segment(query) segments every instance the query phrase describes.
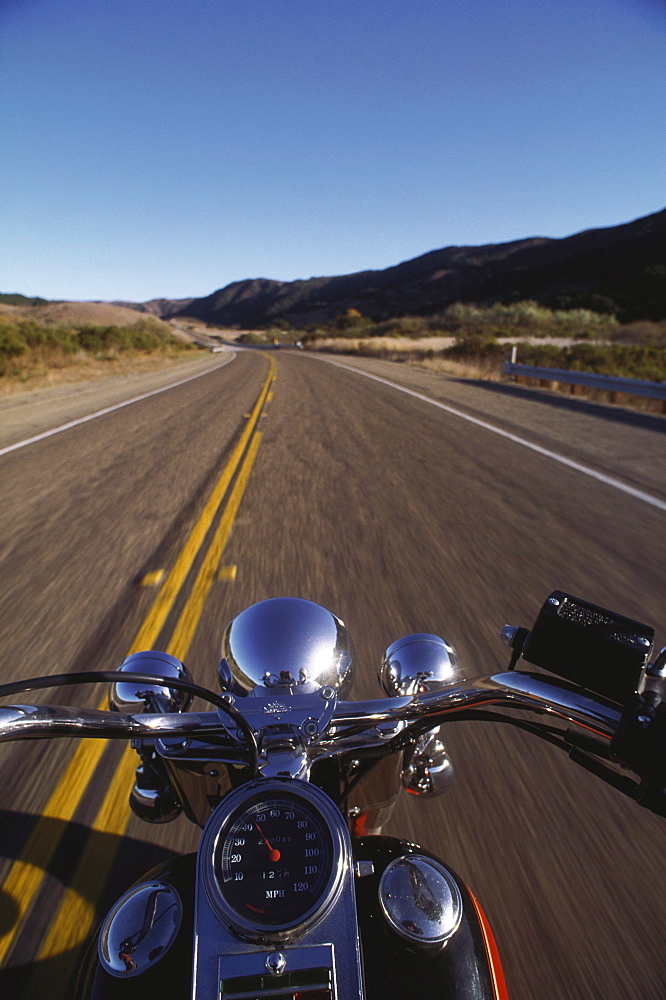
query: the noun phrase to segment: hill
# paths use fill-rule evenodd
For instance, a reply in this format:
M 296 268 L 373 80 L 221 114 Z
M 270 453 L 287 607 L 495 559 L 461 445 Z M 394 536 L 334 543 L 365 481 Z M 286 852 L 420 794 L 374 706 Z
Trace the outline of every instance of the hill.
M 52 302 L 42 299 L 29 299 L 16 295 L 0 295 L 0 316 L 16 320 L 30 319 L 40 323 L 57 326 L 76 325 L 115 326 L 122 327 L 133 326 L 140 322 L 148 311 L 104 302 Z M 159 319 L 158 314 L 152 313 L 154 319 Z
M 342 276 L 283 282 L 260 278 L 235 282 L 205 297 L 188 300 L 157 300 L 143 305 L 162 317 L 191 316 L 218 326 L 255 327 L 282 321 L 299 327 L 327 321 L 353 308 L 376 321 L 402 315 L 432 315 L 456 301 L 486 304 L 533 299 L 545 305 L 560 308 L 582 307 L 615 313 L 623 321 L 666 318 L 666 210 L 657 213 L 620 226 L 585 231 L 562 239 L 535 237 L 506 243 L 467 247 L 453 246 L 431 252 L 383 270 L 370 270 Z
M 616 315 L 621 322 L 666 319 L 666 209 L 620 226 L 589 230 L 561 239 L 533 237 L 505 243 L 476 246 L 452 246 L 430 252 L 382 270 L 368 270 L 346 275 L 285 282 L 261 278 L 234 282 L 204 297 L 173 300 L 162 298 L 142 303 L 119 302 L 57 303 L 10 294 L 0 295 L 0 313 L 10 316 L 27 313 L 39 321 L 131 325 L 137 322 L 137 312 L 165 319 L 190 317 L 218 327 L 253 328 L 278 324 L 305 327 L 328 322 L 352 309 L 376 321 L 410 315 L 433 316 L 455 302 L 485 305 L 531 300 L 555 309 L 584 308 Z

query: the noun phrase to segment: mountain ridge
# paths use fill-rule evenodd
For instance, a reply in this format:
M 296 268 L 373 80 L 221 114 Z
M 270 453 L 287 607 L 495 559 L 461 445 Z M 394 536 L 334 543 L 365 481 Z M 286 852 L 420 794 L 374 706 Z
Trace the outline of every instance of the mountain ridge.
M 141 303 L 121 301 L 110 303 L 164 319 L 191 317 L 217 327 L 246 328 L 280 325 L 304 328 L 331 322 L 351 309 L 377 321 L 408 315 L 435 315 L 456 301 L 485 305 L 531 299 L 553 308 L 586 308 L 615 313 L 621 321 L 666 319 L 666 209 L 617 226 L 584 230 L 565 238 L 531 237 L 506 242 L 469 246 L 450 246 L 434 250 L 383 269 L 369 269 L 338 276 L 319 276 L 286 282 L 262 277 L 235 281 L 205 296 L 176 299 L 158 298 Z M 9 306 L 23 295 L 0 296 Z
M 365 270 L 345 275 L 316 277 L 285 282 L 260 277 L 233 282 L 203 297 L 177 301 L 165 300 L 143 304 L 163 317 L 191 316 L 215 325 L 247 327 L 279 323 L 302 327 L 330 321 L 352 308 L 376 321 L 406 314 L 430 315 L 457 301 L 488 303 L 534 299 L 546 305 L 566 308 L 578 306 L 615 312 L 627 319 L 666 319 L 666 208 L 655 213 L 618 226 L 586 230 L 565 238 L 530 237 L 509 242 L 474 246 L 451 246 L 435 250 L 381 270 Z

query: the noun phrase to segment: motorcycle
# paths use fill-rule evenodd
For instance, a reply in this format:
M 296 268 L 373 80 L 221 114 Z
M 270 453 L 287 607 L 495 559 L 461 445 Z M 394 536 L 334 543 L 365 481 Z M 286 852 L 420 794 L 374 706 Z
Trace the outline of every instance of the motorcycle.
M 450 643 L 432 634 L 407 635 L 387 647 L 379 674 L 385 699 L 348 702 L 354 674 L 345 623 L 320 605 L 293 597 L 265 600 L 242 611 L 226 628 L 218 671 L 219 693 L 195 685 L 182 662 L 159 650 L 131 654 L 117 671 L 50 676 L 0 686 L 0 695 L 80 683 L 109 682 L 109 712 L 42 705 L 13 705 L 0 708 L 0 741 L 65 736 L 130 739 L 140 759 L 130 797 L 132 810 L 149 823 L 165 823 L 183 813 L 203 830 L 197 853 L 163 862 L 130 887 L 111 908 L 89 948 L 78 978 L 77 1000 L 132 1000 L 148 996 L 232 1000 L 376 1000 L 387 997 L 498 1000 L 507 996 L 499 955 L 487 918 L 471 889 L 438 857 L 415 844 L 381 834 L 401 787 L 420 798 L 440 795 L 451 783 L 453 770 L 444 736 L 450 720 L 489 720 L 514 725 L 559 747 L 573 760 L 659 815 L 666 815 L 666 646 L 651 663 L 654 629 L 556 590 L 547 598 L 532 628 L 505 626 L 500 633 L 512 652 L 505 673 L 469 678 Z M 213 705 L 212 711 L 188 712 L 195 695 Z

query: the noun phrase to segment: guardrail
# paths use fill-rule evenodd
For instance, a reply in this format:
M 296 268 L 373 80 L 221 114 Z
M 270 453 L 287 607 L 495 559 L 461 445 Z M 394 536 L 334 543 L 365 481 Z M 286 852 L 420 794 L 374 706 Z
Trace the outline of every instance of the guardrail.
M 536 379 L 548 383 L 561 383 L 584 386 L 619 394 L 636 395 L 666 401 L 666 383 L 653 382 L 642 380 L 567 370 L 545 368 L 509 362 L 505 362 L 503 368 L 504 374 Z

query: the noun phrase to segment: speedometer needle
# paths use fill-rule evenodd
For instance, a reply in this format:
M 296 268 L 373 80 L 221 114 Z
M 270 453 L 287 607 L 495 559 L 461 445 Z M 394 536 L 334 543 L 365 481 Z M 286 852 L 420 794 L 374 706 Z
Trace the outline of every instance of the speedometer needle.
M 267 840 L 258 824 L 253 820 L 254 825 L 259 833 L 262 839 L 269 851 L 269 858 L 271 862 L 276 862 L 280 861 L 281 857 L 280 851 L 272 847 L 269 841 Z

